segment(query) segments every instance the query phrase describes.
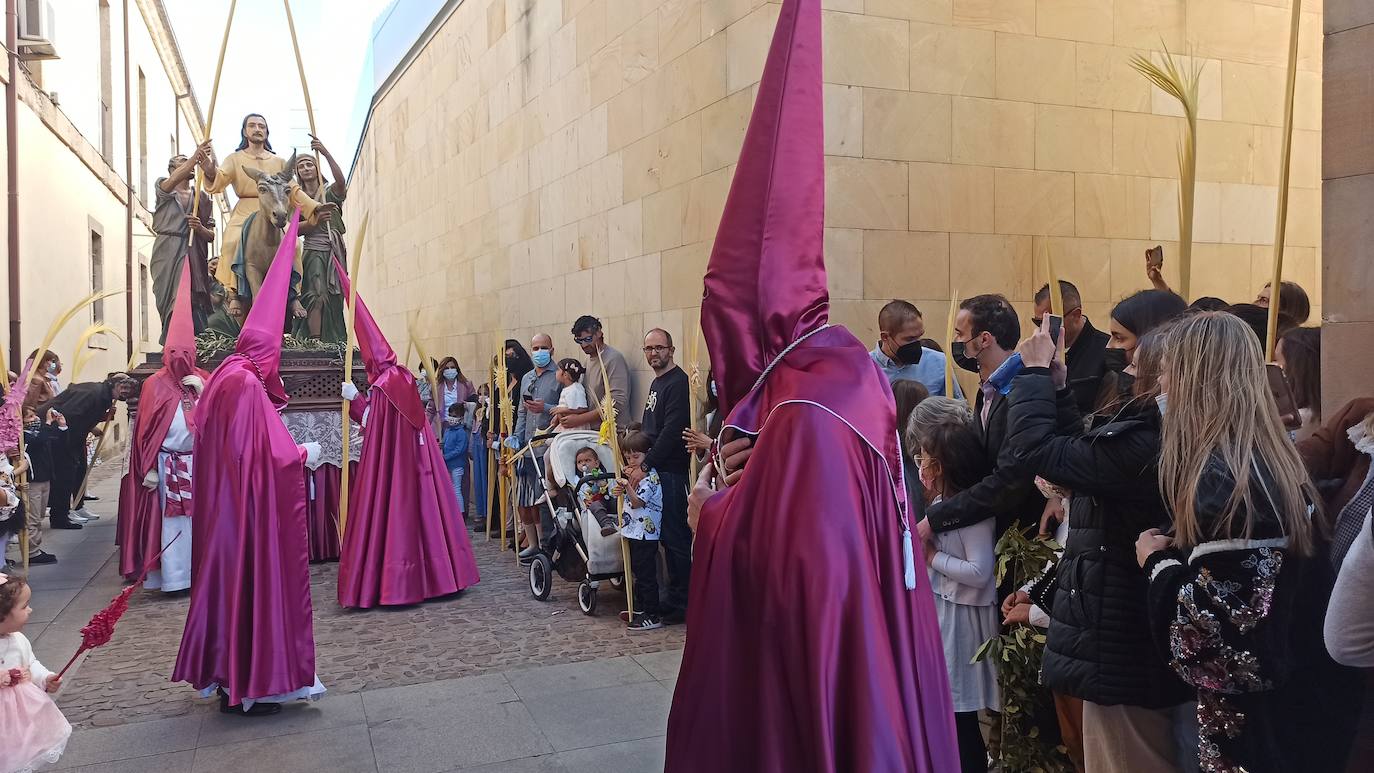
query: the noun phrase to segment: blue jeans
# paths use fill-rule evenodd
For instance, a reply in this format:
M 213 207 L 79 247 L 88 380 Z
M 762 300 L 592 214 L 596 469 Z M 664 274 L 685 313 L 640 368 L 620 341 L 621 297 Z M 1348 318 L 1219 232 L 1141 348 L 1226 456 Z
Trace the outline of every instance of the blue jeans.
M 463 481 L 464 467 L 457 467 L 450 470 L 450 474 L 458 504 L 460 517 L 462 516 L 464 509 L 464 502 L 462 481 Z
M 485 440 L 480 432 L 473 432 L 473 441 L 469 446 L 472 452 L 471 476 L 472 488 L 471 500 L 477 517 L 484 519 L 487 511 L 487 480 L 486 475 L 488 458 Z

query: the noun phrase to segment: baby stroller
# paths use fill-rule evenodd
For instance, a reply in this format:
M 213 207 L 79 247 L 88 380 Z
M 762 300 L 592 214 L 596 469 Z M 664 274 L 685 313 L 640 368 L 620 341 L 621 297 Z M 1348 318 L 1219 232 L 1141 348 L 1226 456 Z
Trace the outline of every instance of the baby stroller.
M 547 601 L 552 591 L 552 578 L 555 571 L 566 581 L 578 583 L 578 606 L 585 615 L 595 615 L 598 587 L 607 580 L 616 588 L 623 587 L 624 569 L 619 533 L 603 537 L 593 514 L 580 506 L 578 494 L 583 487 L 597 482 L 615 480 L 613 450 L 599 443 L 599 432 L 582 430 L 561 432 L 551 437 L 545 456 L 546 470 L 558 486 L 545 499 L 555 525 L 555 534 L 547 543 L 549 547 L 535 556 L 529 565 L 529 585 L 532 596 L 540 601 Z M 598 453 L 601 469 L 609 472 L 578 481 L 575 460 L 577 452 L 585 447 L 591 447 Z

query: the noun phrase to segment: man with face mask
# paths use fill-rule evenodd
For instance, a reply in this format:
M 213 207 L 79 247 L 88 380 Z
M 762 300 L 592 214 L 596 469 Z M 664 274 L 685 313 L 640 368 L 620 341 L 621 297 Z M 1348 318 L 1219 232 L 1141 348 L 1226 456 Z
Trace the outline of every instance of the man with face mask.
M 955 336 L 951 354 L 960 368 L 980 374 L 980 390 L 975 403 L 975 420 L 988 463 L 994 468 L 982 481 L 927 508 L 926 517 L 917 527 L 923 539 L 928 539 L 931 534 L 966 527 L 988 518 L 996 518 L 996 531 L 999 536 L 1016 520 L 1024 526 L 1038 522 L 1046 502 L 1035 486 L 1033 473 L 1016 456 L 1006 442 L 1008 431 L 1008 399 L 996 385 L 1011 381 L 1007 369 L 1016 367 L 1017 361 L 1009 362 L 1019 342 L 1020 326 L 1016 312 L 1007 299 L 1000 295 L 979 295 L 961 302 L 955 321 Z
M 890 383 L 900 380 L 912 380 L 923 384 L 933 396 L 944 396 L 946 359 L 944 353 L 922 346 L 921 339 L 925 334 L 925 325 L 920 311 L 912 304 L 903 300 L 894 300 L 883 306 L 878 318 L 880 337 L 877 347 L 869 353 L 872 359 L 882 368 Z M 957 380 L 954 385 L 954 397 L 964 398 Z
M 1108 371 L 1107 345 L 1110 335 L 1096 329 L 1085 315 L 1079 290 L 1072 282 L 1060 280 L 1064 316 L 1062 326 L 1065 350 L 1064 360 L 1068 370 L 1068 386 L 1073 391 L 1076 404 L 1083 415 L 1092 414 L 1104 376 Z M 1047 283 L 1036 293 L 1033 322 L 1038 328 L 1044 316 L 1051 313 L 1050 289 Z
M 550 336 L 541 333 L 532 337 L 530 345 L 534 368 L 523 376 L 517 396 L 517 416 L 513 433 L 507 440 L 508 447 L 517 451 L 529 443 L 533 437 L 546 432 L 551 422 L 551 409 L 557 405 L 562 388 L 557 379 L 553 359 L 554 350 Z M 540 550 L 541 541 L 553 535 L 553 525 L 546 508 L 539 507 L 539 501 L 545 495 L 543 477 L 545 446 L 541 445 L 515 463 L 518 482 L 518 507 L 528 546 L 519 554 L 522 561 L 531 560 Z

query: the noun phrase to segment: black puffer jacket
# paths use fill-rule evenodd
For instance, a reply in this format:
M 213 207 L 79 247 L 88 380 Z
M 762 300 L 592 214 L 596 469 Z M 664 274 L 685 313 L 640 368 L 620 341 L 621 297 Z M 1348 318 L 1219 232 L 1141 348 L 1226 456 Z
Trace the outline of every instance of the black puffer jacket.
M 1031 593 L 1052 618 L 1043 663 L 1043 680 L 1052 690 L 1099 704 L 1164 708 L 1190 699 L 1190 690 L 1167 668 L 1160 652 L 1153 645 L 1146 611 L 1147 579 L 1137 564 L 1133 545 L 1141 532 L 1150 528 L 1167 528 L 1169 520 L 1160 497 L 1158 479 L 1161 416 L 1153 401 L 1134 401 L 1111 417 L 1095 417 L 1088 432 L 1075 436 L 1056 433 L 1056 416 L 1075 400 L 1070 390 L 1054 391 L 1047 369 L 1027 369 L 1015 382 L 1011 395 L 1009 444 L 1041 477 L 1073 491 L 1066 551 L 1051 575 Z

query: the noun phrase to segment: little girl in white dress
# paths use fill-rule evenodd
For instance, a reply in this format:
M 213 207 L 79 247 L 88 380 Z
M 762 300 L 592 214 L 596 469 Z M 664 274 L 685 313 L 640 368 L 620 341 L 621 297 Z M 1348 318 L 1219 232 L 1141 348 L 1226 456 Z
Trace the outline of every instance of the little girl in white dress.
M 30 642 L 21 632 L 32 612 L 28 605 L 33 591 L 22 578 L 0 574 L 0 740 L 0 771 L 26 773 L 43 765 L 57 762 L 64 751 L 72 728 L 49 695 L 61 687 L 61 679 L 46 668 L 34 656 Z

